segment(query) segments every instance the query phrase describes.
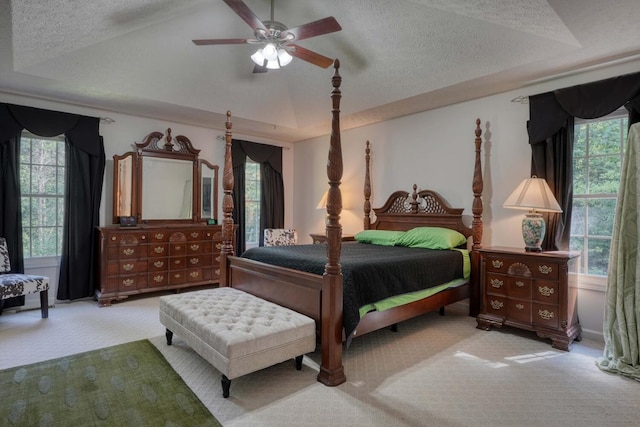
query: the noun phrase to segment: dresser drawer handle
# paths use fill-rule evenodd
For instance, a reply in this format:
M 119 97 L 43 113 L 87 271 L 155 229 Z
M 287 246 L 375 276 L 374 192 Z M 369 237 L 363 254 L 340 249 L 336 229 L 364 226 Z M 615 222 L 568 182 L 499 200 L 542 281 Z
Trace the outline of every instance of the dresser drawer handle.
M 116 236 L 112 236 L 111 239 L 113 241 L 117 240 L 116 239 Z
M 163 233 L 156 233 L 155 236 L 155 238 L 159 240 L 162 239 L 163 239 L 164 235 Z
M 498 260 L 493 260 L 492 263 L 493 267 L 496 268 L 502 268 L 503 266 L 504 265 L 502 261 Z
M 176 251 L 180 251 L 181 250 L 181 246 L 180 245 L 176 245 L 175 248 Z
M 191 235 L 192 238 L 197 238 L 199 235 L 199 233 L 197 232 L 192 232 Z
M 216 243 L 216 246 L 215 244 L 216 249 L 220 250 L 222 248 L 222 244 L 220 243 Z
M 501 309 L 504 305 L 505 304 L 501 302 L 496 300 L 491 300 L 490 303 L 492 308 L 496 310 Z
M 190 274 L 191 278 L 195 278 L 199 277 L 199 272 L 191 272 Z
M 134 268 L 134 264 L 125 264 L 124 263 L 123 268 L 125 271 L 129 271 L 133 269 Z
M 158 276 L 154 276 L 153 280 L 157 283 L 162 282 L 164 280 L 164 276 L 162 275 L 156 275 Z
M 197 251 L 199 249 L 199 245 L 197 244 L 192 244 L 190 247 L 192 251 Z
M 546 310 L 539 310 L 538 313 L 541 318 L 545 320 L 549 320 L 553 318 L 554 316 L 554 312 Z
M 129 286 L 133 285 L 134 281 L 133 279 L 126 279 L 122 281 L 123 285 L 128 286 Z
M 142 240 L 145 240 L 146 238 L 145 234 L 144 236 L 143 234 L 141 237 Z
M 515 284 L 518 287 L 523 287 L 525 286 L 524 282 L 520 281 L 516 281 Z
M 181 278 L 181 274 L 177 273 L 174 275 L 174 278 L 179 279 Z
M 191 264 L 194 265 L 198 264 L 199 262 L 199 258 L 191 258 L 190 261 Z
M 519 303 L 515 305 L 516 308 L 520 310 L 522 310 L 524 307 L 525 306 Z
M 123 254 L 129 256 L 134 254 L 136 250 L 129 248 L 123 250 Z
M 164 252 L 164 247 L 155 247 L 154 250 L 155 253 L 160 254 Z
M 546 275 L 550 274 L 553 270 L 552 267 L 544 265 L 540 266 L 538 268 L 541 273 Z
M 505 283 L 501 280 L 497 279 L 492 279 L 491 282 L 492 287 L 497 288 L 501 288 L 504 284 Z
M 177 265 L 180 265 L 181 264 L 181 260 L 180 259 L 177 259 L 173 262 Z
M 164 261 L 155 261 L 154 264 L 155 267 L 158 268 L 162 267 L 164 265 Z
M 218 256 L 215 258 L 216 262 L 220 262 L 220 256 Z
M 207 237 L 211 237 L 211 233 L 207 233 L 206 235 Z
M 214 271 L 216 275 L 219 275 L 220 273 L 220 269 L 215 269 Z
M 546 286 L 542 287 L 541 285 L 538 289 L 538 290 L 540 294 L 547 297 L 553 294 L 554 294 L 554 289 Z

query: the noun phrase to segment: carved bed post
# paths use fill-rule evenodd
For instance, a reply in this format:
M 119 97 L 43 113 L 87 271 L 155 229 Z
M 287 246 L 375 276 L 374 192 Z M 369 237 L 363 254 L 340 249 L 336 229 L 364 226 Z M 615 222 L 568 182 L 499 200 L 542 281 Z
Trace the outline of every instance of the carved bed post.
M 371 226 L 371 220 L 370 216 L 371 208 L 371 204 L 370 200 L 371 196 L 370 168 L 370 142 L 366 140 L 365 159 L 365 170 L 364 193 L 364 230 L 369 230 Z
M 222 227 L 222 244 L 220 258 L 220 286 L 230 286 L 229 279 L 230 278 L 229 265 L 227 257 L 233 254 L 234 225 L 232 215 L 234 206 L 232 194 L 234 183 L 231 148 L 232 142 L 232 131 L 231 112 L 227 110 L 227 118 L 225 124 L 226 129 L 225 134 L 225 152 L 222 184 L 223 188 L 223 193 L 222 208 L 223 212 Z
M 341 241 L 342 228 L 339 220 L 342 207 L 341 191 L 339 187 L 343 172 L 339 116 L 341 93 L 340 89 L 341 79 L 339 72 L 340 62 L 336 59 L 334 63 L 334 74 L 332 78 L 332 125 L 327 167 L 327 173 L 329 186 L 327 204 L 326 234 L 327 238 L 327 262 L 323 276 L 321 316 L 321 333 L 322 361 L 317 379 L 322 383 L 328 386 L 336 386 L 346 381 L 342 359 L 343 309 L 343 278 L 340 265 Z
M 483 185 L 483 181 L 481 159 L 481 147 L 482 141 L 481 137 L 482 131 L 480 126 L 481 122 L 479 118 L 476 120 L 475 139 L 475 165 L 472 185 L 472 189 L 474 196 L 472 207 L 473 219 L 472 223 L 473 243 L 471 255 L 472 269 L 469 315 L 475 317 L 479 314 L 481 301 L 480 300 L 480 282 L 481 272 L 480 274 L 481 260 L 480 255 L 477 250 L 482 248 L 482 243 L 483 225 L 482 221 L 483 205 L 482 199 Z

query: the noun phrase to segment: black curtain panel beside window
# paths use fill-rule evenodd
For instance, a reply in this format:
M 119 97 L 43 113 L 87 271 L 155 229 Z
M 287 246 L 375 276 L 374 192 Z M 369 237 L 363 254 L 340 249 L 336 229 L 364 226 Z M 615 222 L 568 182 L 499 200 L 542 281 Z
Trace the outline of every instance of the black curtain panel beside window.
M 247 157 L 261 165 L 261 195 L 259 244 L 263 246 L 263 232 L 265 228 L 284 228 L 284 188 L 282 174 L 282 147 L 275 146 L 234 139 L 232 143 L 232 157 L 234 181 L 234 207 L 233 216 L 234 222 L 237 226 L 235 253 L 240 254 L 246 249 L 245 242 L 245 166 Z
M 609 114 L 623 106 L 629 111 L 629 127 L 640 120 L 640 73 L 633 73 L 591 83 L 561 89 L 529 97 L 530 117 L 527 127 L 532 154 L 531 174 L 545 178 L 563 210 L 562 214 L 550 214 L 548 218 L 548 229 L 542 246 L 544 250 L 569 250 L 569 244 L 572 202 L 573 158 L 573 135 L 574 118 L 591 119 L 602 117 Z
M 12 257 L 11 262 L 19 273 L 23 271 L 22 236 L 20 201 L 19 174 L 19 146 L 21 131 L 25 129 L 38 136 L 50 137 L 64 134 L 66 143 L 66 164 L 65 215 L 63 231 L 63 244 L 57 298 L 63 300 L 71 300 L 93 296 L 97 269 L 95 258 L 96 245 L 94 228 L 99 225 L 99 213 L 105 165 L 105 155 L 103 139 L 99 134 L 99 118 L 78 115 L 9 104 L 0 103 L 0 163 L 2 180 L 0 186 L 0 235 L 6 237 Z

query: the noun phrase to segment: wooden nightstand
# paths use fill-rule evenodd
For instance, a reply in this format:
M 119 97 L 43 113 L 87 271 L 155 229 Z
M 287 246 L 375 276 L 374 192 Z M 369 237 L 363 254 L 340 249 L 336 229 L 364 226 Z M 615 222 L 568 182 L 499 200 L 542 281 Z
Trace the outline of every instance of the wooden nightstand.
M 317 244 L 326 243 L 327 237 L 326 239 L 326 234 L 322 233 L 323 234 L 317 233 L 310 233 L 310 235 L 312 239 L 314 244 Z M 352 241 L 356 241 L 354 235 L 342 235 L 342 242 Z
M 491 247 L 481 249 L 481 291 L 482 307 L 477 319 L 477 328 L 487 330 L 492 326 L 500 327 L 504 325 L 512 326 L 536 332 L 539 337 L 551 339 L 553 348 L 568 351 L 573 340 L 579 340 L 582 330 L 578 320 L 577 305 L 577 288 L 568 286 L 568 273 L 577 271 L 579 253 L 552 251 L 536 253 L 515 248 Z

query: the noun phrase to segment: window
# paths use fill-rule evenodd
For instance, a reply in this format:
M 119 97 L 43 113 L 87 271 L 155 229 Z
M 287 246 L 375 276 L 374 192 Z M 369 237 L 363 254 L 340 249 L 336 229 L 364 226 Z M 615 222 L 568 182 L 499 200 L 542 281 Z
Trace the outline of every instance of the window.
M 245 240 L 247 248 L 254 247 L 259 245 L 260 221 L 261 179 L 260 178 L 260 164 L 257 163 L 247 158 L 245 169 Z
M 607 276 L 610 249 L 623 154 L 627 137 L 628 120 L 625 109 L 599 119 L 576 121 L 574 131 L 574 154 L 573 205 L 571 229 L 570 249 L 581 252 L 579 273 L 594 276 Z
M 31 258 L 57 256 L 61 255 L 64 212 L 65 168 L 65 144 L 64 137 L 45 138 L 23 132 L 20 145 L 20 179 L 24 258 Z

